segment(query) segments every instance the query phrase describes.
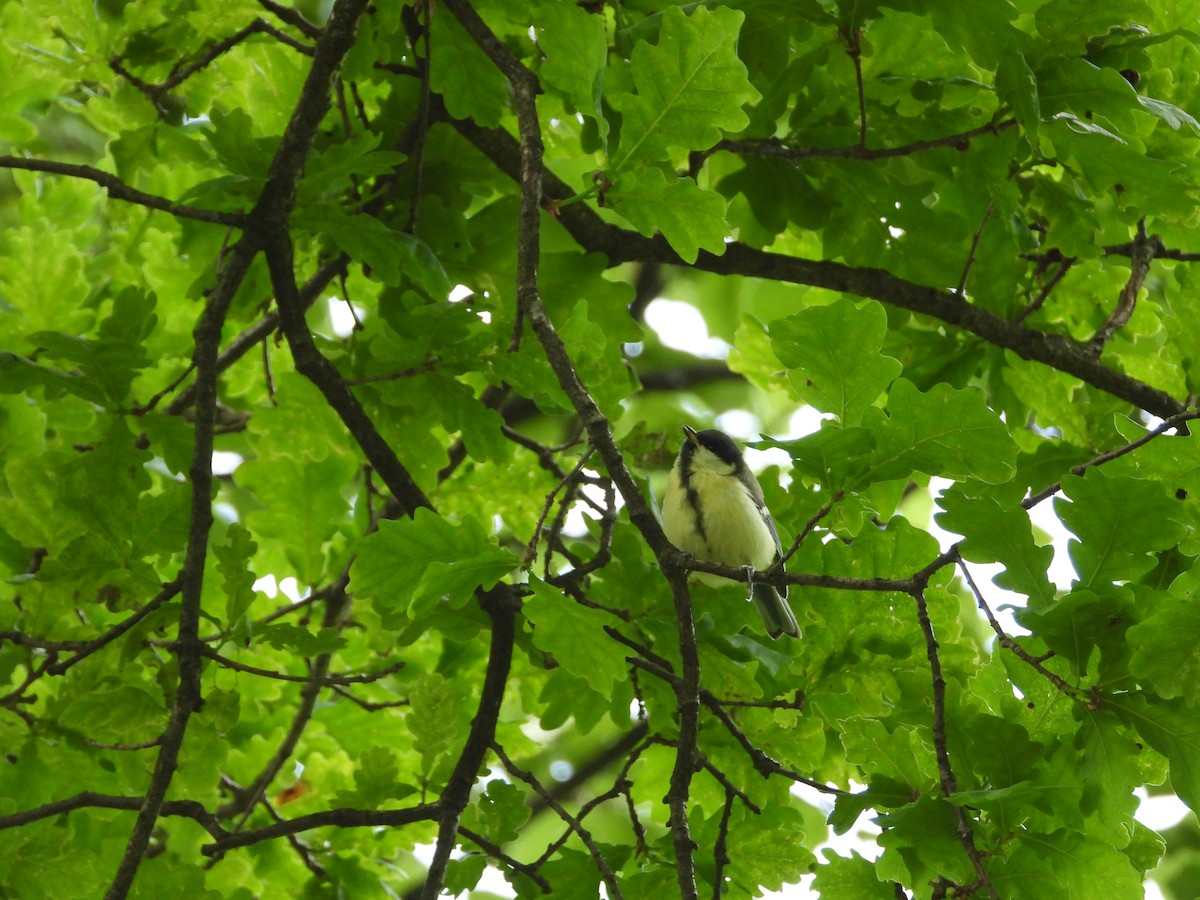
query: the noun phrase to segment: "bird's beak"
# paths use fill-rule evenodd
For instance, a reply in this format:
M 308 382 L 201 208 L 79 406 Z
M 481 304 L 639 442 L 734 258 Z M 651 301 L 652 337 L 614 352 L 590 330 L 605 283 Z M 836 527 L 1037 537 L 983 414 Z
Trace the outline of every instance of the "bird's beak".
M 683 430 L 688 440 L 695 446 L 699 446 L 698 433 L 695 429 L 687 425 L 683 425 Z

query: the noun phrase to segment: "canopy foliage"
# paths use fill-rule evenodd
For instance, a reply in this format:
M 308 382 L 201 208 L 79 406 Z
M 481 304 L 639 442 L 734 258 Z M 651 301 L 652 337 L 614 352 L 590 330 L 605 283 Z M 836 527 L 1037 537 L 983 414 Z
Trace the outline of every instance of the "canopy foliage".
M 1200 452 L 1188 428 L 1200 383 L 1196 290 L 1200 37 L 1194 4 L 1111 0 L 734 0 L 686 4 L 495 0 L 416 2 L 38 0 L 0 3 L 4 87 L 0 100 L 0 556 L 5 572 L 0 630 L 0 893 L 7 897 L 437 896 L 442 890 L 578 897 L 748 897 L 804 878 L 823 897 L 1138 898 L 1167 841 L 1134 818 L 1139 787 L 1200 803 L 1198 539 Z M 774 643 L 764 636 L 734 571 L 684 558 L 665 541 L 653 512 L 684 425 L 719 423 L 767 454 L 761 481 L 790 555 L 783 573 L 804 639 Z M 659 297 L 691 305 L 718 341 L 708 355 L 673 348 L 681 306 L 655 331 L 645 315 Z M 1156 877 L 1169 897 L 1196 897 L 1195 825 L 1184 825 Z M 1070 581 L 1051 573 L 1054 551 L 1030 517 L 1049 507 L 1069 533 Z M 873 821 L 878 852 L 840 856 L 818 846 Z M 804 406 L 823 414 L 818 428 L 799 437 L 792 415 Z M 718 590 L 687 580 L 697 566 L 732 577 Z M 266 576 L 298 585 L 293 595 L 270 592 Z

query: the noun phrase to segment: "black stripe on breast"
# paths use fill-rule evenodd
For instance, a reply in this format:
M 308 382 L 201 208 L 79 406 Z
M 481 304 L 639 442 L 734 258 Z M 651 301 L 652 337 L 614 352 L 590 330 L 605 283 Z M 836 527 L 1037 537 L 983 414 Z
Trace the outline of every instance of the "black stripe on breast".
M 681 468 L 680 473 L 681 485 L 685 493 L 688 504 L 691 508 L 694 515 L 695 529 L 707 546 L 707 536 L 705 527 L 704 516 L 698 493 L 691 482 L 690 472 L 686 466 Z

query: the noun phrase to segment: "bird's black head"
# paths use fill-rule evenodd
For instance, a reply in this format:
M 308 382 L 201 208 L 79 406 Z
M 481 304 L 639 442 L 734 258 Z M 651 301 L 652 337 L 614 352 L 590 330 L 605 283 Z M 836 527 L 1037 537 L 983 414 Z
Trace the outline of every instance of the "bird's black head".
M 723 462 L 734 467 L 741 465 L 742 460 L 742 453 L 736 443 L 726 434 L 720 430 L 712 429 L 697 431 L 687 426 L 683 426 L 686 437 L 681 448 L 681 456 L 686 459 L 691 457 L 699 448 L 706 449 Z

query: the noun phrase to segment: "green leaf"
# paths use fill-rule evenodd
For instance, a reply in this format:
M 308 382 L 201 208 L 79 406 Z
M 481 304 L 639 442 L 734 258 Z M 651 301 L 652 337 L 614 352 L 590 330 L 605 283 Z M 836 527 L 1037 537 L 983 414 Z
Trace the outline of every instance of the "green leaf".
M 235 107 L 228 110 L 218 105 L 209 113 L 211 126 L 204 130 L 203 135 L 227 170 L 235 176 L 230 182 L 244 186 L 248 195 L 250 187 L 256 186 L 265 178 L 269 168 L 275 140 L 260 138 L 253 135 L 254 127 L 250 115 L 243 109 Z
M 1178 506 L 1159 487 L 1136 478 L 1108 476 L 1103 470 L 1093 467 L 1082 478 L 1073 476 L 1063 480 L 1062 491 L 1066 499 L 1055 498 L 1054 511 L 1077 538 L 1069 542 L 1069 552 L 1081 585 L 1098 588 L 1110 582 L 1135 579 L 1149 571 L 1156 564 L 1152 553 L 1178 541 L 1183 536 L 1183 525 L 1177 520 Z
M 1031 144 L 1037 145 L 1041 111 L 1037 80 L 1024 55 L 1010 47 L 1001 54 L 995 76 L 996 91 L 999 98 L 1011 105 L 1015 115 Z
M 1015 471 L 1016 446 L 1007 428 L 997 415 L 986 407 L 983 392 L 977 388 L 958 390 L 941 383 L 922 393 L 906 379 L 899 379 L 890 389 L 886 419 L 876 415 L 877 467 L 873 475 L 878 481 L 906 477 L 912 470 L 952 478 L 976 478 L 992 484 L 1006 481 Z
M 873 809 L 899 808 L 913 801 L 913 786 L 907 782 L 884 775 L 875 774 L 870 776 L 867 789 L 853 793 L 840 794 L 835 799 L 834 808 L 829 817 L 829 824 L 833 827 L 836 834 L 845 834 L 857 821 L 864 812 Z
M 257 627 L 255 633 L 257 639 L 274 648 L 291 652 L 302 657 L 310 657 L 322 653 L 333 652 L 346 646 L 347 642 L 335 628 L 322 628 L 315 634 L 306 628 L 290 624 L 273 623 Z
M 882 305 L 872 302 L 857 304 L 847 299 L 841 299 L 827 306 L 811 307 L 785 319 L 777 320 L 770 325 L 772 347 L 781 362 L 791 370 L 787 378 L 798 398 L 820 410 L 837 416 L 845 427 L 859 424 L 864 410 L 872 405 L 902 371 L 901 362 L 880 353 L 887 328 L 887 317 Z
M 32 360 L 9 351 L 0 351 L 0 393 L 29 393 L 35 388 L 43 388 L 48 399 L 55 399 L 63 393 L 68 392 L 90 402 L 101 404 L 107 399 L 103 388 L 83 373 L 70 373 L 56 368 L 40 365 Z
M 414 745 L 421 757 L 421 775 L 427 779 L 434 775 L 439 763 L 445 760 L 450 753 L 457 748 L 457 729 L 461 716 L 456 714 L 463 699 L 443 676 L 435 672 L 420 675 L 410 693 L 410 711 L 405 720 L 413 736 Z
M 1078 770 L 1084 786 L 1079 809 L 1086 815 L 1095 815 L 1108 827 L 1113 843 L 1119 845 L 1125 841 L 1133 826 L 1133 816 L 1139 804 L 1132 791 L 1143 782 L 1140 763 L 1141 747 L 1112 713 L 1085 710 L 1083 723 L 1075 743 L 1082 749 Z
M 912 803 L 881 816 L 884 831 L 877 841 L 886 851 L 876 865 L 881 876 L 911 873 L 911 879 L 919 883 L 928 883 L 932 878 L 942 875 L 957 883 L 966 883 L 971 879 L 973 870 L 959 839 L 954 807 L 943 798 L 923 796 Z
M 1072 898 L 1108 897 L 1118 898 L 1142 896 L 1141 876 L 1130 864 L 1128 858 L 1108 843 L 1089 839 L 1081 834 L 1063 829 L 1049 834 L 1027 833 L 1018 838 L 1016 846 L 1007 859 L 997 860 L 992 868 L 993 881 L 1001 895 L 1025 898 L 1029 900 L 1060 900 L 1065 897 Z
M 429 15 L 431 52 L 430 87 L 444 98 L 447 110 L 456 117 L 474 119 L 479 125 L 493 127 L 499 124 L 501 116 L 508 104 L 508 86 L 502 74 L 462 27 L 448 8 L 437 7 Z
M 1200 718 L 1191 704 L 1178 700 L 1159 701 L 1141 692 L 1107 698 L 1107 702 L 1127 723 L 1134 727 L 1150 746 L 1167 757 L 1170 767 L 1170 784 L 1175 793 L 1194 811 L 1200 808 Z
M 798 809 L 780 805 L 772 805 L 756 815 L 743 809 L 738 810 L 733 817 L 735 824 L 728 843 L 731 862 L 728 872 L 733 883 L 753 885 L 773 891 L 781 890 L 786 882 L 794 882 L 811 869 L 813 862 L 812 852 L 805 846 L 804 820 Z
M 231 626 L 240 620 L 255 598 L 253 587 L 256 577 L 250 564 L 258 547 L 252 539 L 248 530 L 235 522 L 228 529 L 225 542 L 214 546 L 213 551 L 222 580 L 226 602 L 224 622 Z
M 832 422 L 825 422 L 819 431 L 795 441 L 761 441 L 759 447 L 778 446 L 787 451 L 792 457 L 795 471 L 809 476 L 833 491 L 853 486 L 869 469 L 875 442 L 870 429 L 860 427 L 843 428 Z
M 1024 38 L 1024 34 L 1010 23 L 1019 16 L 1017 7 L 1007 0 L 969 0 L 965 2 L 944 4 L 936 3 L 929 7 L 935 28 L 951 46 L 964 48 L 975 62 L 986 68 L 995 68 L 1005 48 Z
M 343 251 L 356 260 L 368 265 L 375 276 L 388 285 L 411 284 L 430 300 L 444 303 L 453 286 L 440 262 L 427 244 L 412 235 L 391 229 L 374 217 L 363 214 L 350 216 L 321 207 L 295 217 L 297 225 L 328 237 Z
M 378 148 L 382 135 L 362 130 L 342 142 L 333 143 L 311 156 L 305 166 L 304 177 L 298 190 L 298 202 L 301 206 L 322 195 L 332 195 L 355 186 L 359 178 L 388 175 L 405 160 L 404 154 Z
M 246 524 L 260 542 L 280 533 L 290 533 L 290 540 L 283 549 L 290 570 L 304 585 L 318 584 L 329 565 L 327 546 L 339 525 L 350 519 L 349 504 L 333 486 L 343 484 L 355 469 L 353 463 L 344 457 L 332 455 L 324 459 L 307 461 L 294 469 L 281 463 L 279 459 L 262 458 L 251 460 L 238 468 L 239 482 L 263 501 L 264 508 L 250 510 L 245 517 Z
M 378 531 L 362 540 L 359 555 L 351 569 L 351 590 L 356 596 L 371 598 L 382 611 L 400 610 L 417 620 L 443 597 L 456 607 L 468 602 L 476 588 L 489 589 L 518 565 L 518 561 L 491 541 L 475 519 L 465 519 L 455 526 L 428 509 L 417 509 L 411 519 L 381 522 Z
M 77 731 L 93 741 L 131 743 L 152 740 L 166 725 L 166 712 L 161 697 L 157 697 L 143 687 L 134 685 L 120 686 L 90 690 L 74 700 L 61 711 L 59 721 L 66 727 Z
M 1138 94 L 1137 99 L 1144 109 L 1165 122 L 1174 130 L 1179 130 L 1185 126 L 1196 132 L 1200 132 L 1200 121 L 1184 110 L 1172 104 L 1150 97 L 1143 96 Z
M 1020 507 L 1006 509 L 991 498 L 970 498 L 952 489 L 943 493 L 937 503 L 944 511 L 935 517 L 940 526 L 965 537 L 960 546 L 960 554 L 968 561 L 981 563 L 1000 562 L 1005 570 L 994 577 L 997 586 L 1026 595 L 1034 609 L 1054 602 L 1056 591 L 1047 574 L 1054 555 L 1053 546 L 1038 546 L 1034 543 L 1032 527 L 1027 511 Z
M 890 733 L 882 723 L 873 719 L 855 718 L 842 721 L 842 740 L 846 750 L 847 759 L 861 766 L 870 774 L 877 773 L 891 779 L 900 779 L 918 792 L 937 783 L 937 776 L 932 743 L 926 729 L 905 725 L 899 727 Z
M 749 121 L 741 106 L 760 97 L 748 79 L 746 69 L 736 53 L 737 36 L 745 14 L 723 6 L 712 10 L 697 5 L 689 17 L 679 7 L 668 7 L 664 13 L 657 45 L 637 44 L 632 54 L 632 73 L 637 92 L 615 96 L 612 101 L 623 114 L 619 152 L 612 168 L 614 172 L 623 171 L 635 158 L 666 159 L 669 149 L 704 150 L 716 143 L 727 132 L 741 131 Z
M 1172 584 L 1170 594 L 1163 597 L 1146 618 L 1128 629 L 1126 636 L 1133 652 L 1130 661 L 1130 670 L 1144 686 L 1164 699 L 1193 698 L 1195 685 L 1200 682 L 1200 605 L 1196 602 L 1200 587 L 1200 573 L 1190 570 L 1179 576 Z
M 475 803 L 464 813 L 463 826 L 482 835 L 498 845 L 504 845 L 519 838 L 521 828 L 530 817 L 530 809 L 526 802 L 525 792 L 514 784 L 497 779 L 489 782 Z
M 447 866 L 443 888 L 453 896 L 457 896 L 463 892 L 470 892 L 472 896 L 484 896 L 474 891 L 488 864 L 488 857 L 481 855 L 473 855 L 458 859 L 451 859 Z
M 401 800 L 415 792 L 415 788 L 402 783 L 398 757 L 395 751 L 387 747 L 375 745 L 369 747 L 358 757 L 354 775 L 355 791 L 343 793 L 338 802 L 343 805 L 377 809 L 390 800 Z
M 525 600 L 524 613 L 533 625 L 532 639 L 535 645 L 551 655 L 564 669 L 583 679 L 597 692 L 605 696 L 611 693 L 614 684 L 628 676 L 628 665 L 625 661 L 625 652 L 605 634 L 602 628 L 615 622 L 610 614 L 584 606 L 540 580 L 531 579 L 532 595 Z
M 1192 184 L 1187 181 L 1185 169 L 1172 161 L 1150 156 L 1105 128 L 1067 112 L 1061 112 L 1042 127 L 1042 137 L 1050 139 L 1058 159 L 1076 166 L 1093 192 L 1113 192 L 1119 185 L 1122 202 L 1154 205 L 1164 215 L 1178 215 L 1193 203 Z
M 645 167 L 622 174 L 606 195 L 606 203 L 622 215 L 642 234 L 650 237 L 659 231 L 686 262 L 694 262 L 702 248 L 717 256 L 724 252 L 724 239 L 729 231 L 724 218 L 726 203 L 720 194 L 699 188 L 691 178 L 677 178 L 671 181 L 657 167 Z
M 1073 672 L 1081 677 L 1087 674 L 1094 662 L 1092 655 L 1095 649 L 1107 650 L 1110 657 L 1121 654 L 1124 646 L 1124 627 L 1130 623 L 1122 596 L 1111 592 L 1100 594 L 1084 589 L 1076 589 L 1055 600 L 1051 605 L 1037 608 L 1029 607 L 1017 611 L 1016 619 L 1022 626 L 1030 629 L 1060 657 L 1070 662 Z
M 876 875 L 874 863 L 852 850 L 849 858 L 836 854 L 832 849 L 822 850 L 826 862 L 815 867 L 816 878 L 813 883 L 815 889 L 821 897 L 843 897 L 858 900 L 895 900 L 896 894 L 894 888 Z
M 608 125 L 603 113 L 604 74 L 608 49 L 603 15 L 588 12 L 576 5 L 556 2 L 541 2 L 534 9 L 535 26 L 538 30 L 538 45 L 544 55 L 539 73 L 547 83 L 563 92 L 578 111 L 593 118 L 597 123 L 602 138 L 607 135 Z
M 153 311 L 156 302 L 153 296 L 129 287 L 114 298 L 112 314 L 102 322 L 96 340 L 47 331 L 34 333 L 28 337 L 49 357 L 76 363 L 84 374 L 101 393 L 109 405 L 120 406 L 127 400 L 131 385 L 138 372 L 151 363 L 142 344 L 154 329 L 157 321 Z M 46 379 L 40 382 L 49 386 L 60 384 L 65 386 L 71 382 Z

